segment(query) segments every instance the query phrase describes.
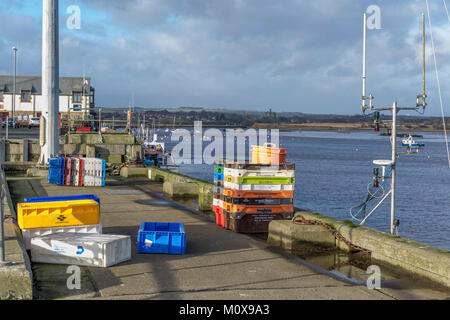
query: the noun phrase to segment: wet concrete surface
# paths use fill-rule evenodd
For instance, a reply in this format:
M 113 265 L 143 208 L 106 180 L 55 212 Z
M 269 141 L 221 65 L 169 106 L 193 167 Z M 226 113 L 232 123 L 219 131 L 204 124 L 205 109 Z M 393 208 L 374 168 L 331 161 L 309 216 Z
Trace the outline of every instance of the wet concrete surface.
M 306 252 L 297 251 L 293 253 L 306 261 L 359 285 L 376 285 L 373 276 L 375 272 L 379 272 L 380 276 L 379 290 L 386 294 L 399 299 L 450 299 L 450 289 L 427 279 L 412 274 L 390 265 L 383 262 L 372 259 L 368 254 L 361 252 L 353 253 L 349 253 L 338 250 L 333 251 L 313 254 Z

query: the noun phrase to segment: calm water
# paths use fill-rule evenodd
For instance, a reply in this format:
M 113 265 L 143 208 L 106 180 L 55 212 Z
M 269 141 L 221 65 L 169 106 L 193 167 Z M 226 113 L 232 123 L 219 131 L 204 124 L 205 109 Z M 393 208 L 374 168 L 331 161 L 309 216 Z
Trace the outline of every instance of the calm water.
M 371 131 L 343 133 L 333 132 L 291 131 L 293 132 L 280 132 L 280 144 L 288 150 L 287 161 L 296 163 L 295 206 L 343 220 L 351 219 L 349 211 L 351 207 L 361 204 L 367 196 L 367 185 L 372 181 L 373 167 L 372 161 L 376 159 L 391 159 L 391 148 L 388 137 L 380 136 Z M 445 249 L 450 250 L 450 169 L 448 165 L 443 133 L 419 133 L 425 137 L 417 140 L 425 143 L 425 147 L 417 154 L 400 156 L 397 166 L 396 201 L 396 218 L 400 220 L 399 232 L 400 236 Z M 390 198 L 388 198 L 366 222 L 365 225 L 389 233 L 390 209 Z M 201 165 L 181 165 L 179 172 L 208 181 L 213 181 L 213 166 L 203 164 Z M 169 148 L 175 144 L 167 138 L 164 140 Z M 368 207 L 367 213 L 378 202 L 374 201 Z M 205 147 L 211 142 L 204 142 Z M 400 146 L 402 139 L 398 139 Z

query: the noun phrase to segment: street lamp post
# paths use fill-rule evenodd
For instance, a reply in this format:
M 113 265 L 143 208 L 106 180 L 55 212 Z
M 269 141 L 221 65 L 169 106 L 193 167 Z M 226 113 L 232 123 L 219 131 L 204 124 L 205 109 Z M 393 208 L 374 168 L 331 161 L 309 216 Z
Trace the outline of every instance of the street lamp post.
M 12 113 L 13 123 L 15 120 L 15 103 L 16 97 L 15 99 L 16 93 L 16 86 L 17 68 L 17 53 L 18 49 L 17 47 L 13 47 L 14 55 L 14 72 L 13 87 L 12 106 Z

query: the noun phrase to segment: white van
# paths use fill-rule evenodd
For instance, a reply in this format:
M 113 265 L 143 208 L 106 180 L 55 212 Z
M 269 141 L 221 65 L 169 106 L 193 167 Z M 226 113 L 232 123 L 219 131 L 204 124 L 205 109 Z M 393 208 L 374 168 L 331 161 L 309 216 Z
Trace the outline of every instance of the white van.
M 29 128 L 34 127 L 39 127 L 40 125 L 40 118 L 38 117 L 32 117 L 29 122 L 28 128 L 29 126 Z

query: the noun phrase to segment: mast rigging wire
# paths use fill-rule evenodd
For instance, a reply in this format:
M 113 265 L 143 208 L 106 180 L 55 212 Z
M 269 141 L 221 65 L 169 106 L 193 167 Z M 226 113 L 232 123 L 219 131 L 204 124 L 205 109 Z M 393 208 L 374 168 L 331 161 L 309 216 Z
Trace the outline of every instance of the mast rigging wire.
M 434 63 L 438 89 L 442 117 L 443 123 L 444 133 L 447 153 L 449 168 L 450 166 L 450 152 L 448 142 L 447 132 L 446 127 L 444 111 L 442 99 L 441 89 L 438 70 L 437 64 L 436 53 L 433 35 L 432 30 L 432 25 L 430 16 L 430 12 L 428 0 L 426 0 L 426 4 L 428 20 L 429 25 L 430 29 L 430 33 L 433 51 Z M 450 21 L 450 17 L 448 13 L 447 7 L 444 0 L 444 4 L 447 11 L 447 15 L 449 18 L 449 23 Z
M 450 22 L 450 17 L 448 9 L 446 4 L 446 0 L 443 0 L 444 5 L 445 9 L 449 22 Z

